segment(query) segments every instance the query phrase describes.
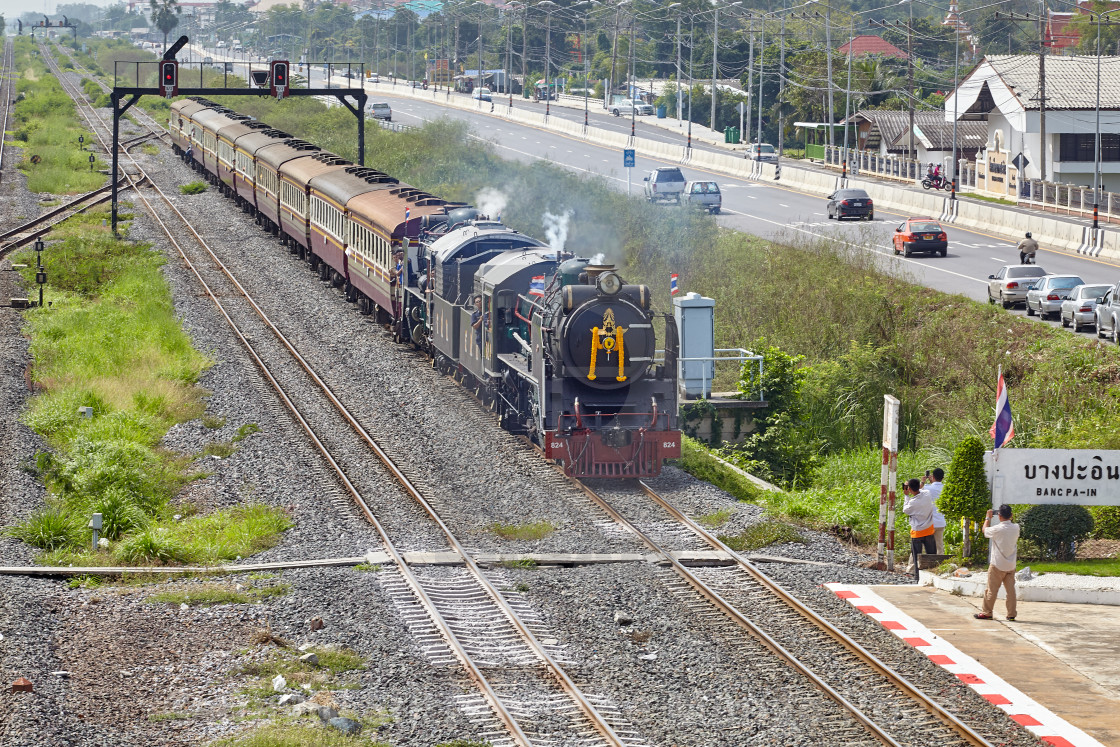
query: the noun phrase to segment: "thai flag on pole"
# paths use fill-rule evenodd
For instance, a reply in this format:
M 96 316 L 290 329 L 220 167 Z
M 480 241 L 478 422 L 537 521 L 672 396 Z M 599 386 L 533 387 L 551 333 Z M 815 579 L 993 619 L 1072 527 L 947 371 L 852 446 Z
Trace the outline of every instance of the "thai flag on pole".
M 545 276 L 541 275 L 532 277 L 528 295 L 544 297 L 545 283 Z
M 671 295 L 677 295 L 680 291 L 678 283 L 678 274 L 673 272 L 670 276 L 670 289 Z
M 1011 408 L 1008 393 L 1004 379 L 1000 370 L 997 387 L 996 418 L 990 430 L 990 434 L 994 440 L 994 448 L 998 449 L 1006 445 L 1015 435 Z
M 405 221 L 408 221 L 410 217 L 410 207 L 406 207 L 405 216 Z

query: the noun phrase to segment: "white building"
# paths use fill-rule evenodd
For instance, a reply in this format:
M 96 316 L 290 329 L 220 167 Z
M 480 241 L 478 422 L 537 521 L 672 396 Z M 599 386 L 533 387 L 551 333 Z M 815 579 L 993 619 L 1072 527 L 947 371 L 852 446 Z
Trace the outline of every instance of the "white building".
M 1093 56 L 1047 56 L 1045 63 L 1046 96 L 1045 143 L 1041 142 L 1039 57 L 1035 55 L 986 56 L 945 102 L 945 120 L 951 122 L 955 112 L 960 121 L 978 120 L 987 122 L 987 143 L 978 156 L 978 172 L 991 171 L 997 186 L 1013 189 L 1019 177 L 1088 186 L 1093 185 L 1097 95 L 1097 58 Z M 1101 172 L 1103 188 L 1120 191 L 1120 56 L 1101 57 L 1100 92 Z M 1045 175 L 1041 172 L 1043 144 L 1045 148 Z M 1001 188 L 987 190 L 1002 192 Z

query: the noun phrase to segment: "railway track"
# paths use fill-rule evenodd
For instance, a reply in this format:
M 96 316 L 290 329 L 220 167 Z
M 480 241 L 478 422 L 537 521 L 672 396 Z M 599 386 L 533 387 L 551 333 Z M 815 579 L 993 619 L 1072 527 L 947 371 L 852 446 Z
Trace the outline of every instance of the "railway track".
M 542 644 L 538 624 L 506 598 L 491 575 L 478 566 L 425 497 L 422 482 L 405 473 L 351 413 L 211 249 L 205 239 L 134 159 L 125 176 L 129 188 L 170 241 L 285 407 L 325 461 L 344 494 L 349 497 L 375 529 L 392 561 L 394 577 L 386 585 L 431 664 L 458 665 L 478 689 L 476 695 L 466 696 L 461 706 L 478 722 L 482 735 L 496 745 L 642 745 L 642 739 L 607 700 L 584 694 L 567 673 L 560 649 L 554 643 Z M 406 564 L 389 531 L 378 519 L 370 495 L 385 491 L 385 482 L 390 479 L 421 508 L 445 546 L 460 557 L 462 568 L 420 571 Z M 43 54 L 98 139 L 108 149 L 108 128 L 59 68 L 53 58 Z M 381 461 L 382 469 L 370 469 L 370 451 Z
M 14 228 L 0 232 L 0 259 L 12 251 L 29 243 L 49 232 L 51 228 L 71 217 L 92 207 L 107 201 L 111 198 L 111 184 L 80 196 Z M 122 179 L 118 182 L 122 185 L 126 182 Z
M 699 614 L 718 612 L 728 626 L 743 632 L 811 681 L 825 697 L 845 711 L 863 730 L 863 740 L 848 724 L 836 722 L 830 726 L 836 744 L 936 745 L 965 745 L 991 747 L 991 743 L 819 614 L 791 594 L 674 506 L 645 482 L 628 485 L 579 484 L 592 502 L 622 527 L 636 535 L 676 573 L 678 590 L 694 597 L 697 593 L 708 603 L 697 608 Z M 700 548 L 722 551 L 734 559 L 731 567 L 687 567 L 675 559 L 674 551 Z
M 418 574 L 392 549 L 397 575 L 386 585 L 432 665 L 460 664 L 478 685 L 478 693 L 463 697 L 460 707 L 480 719 L 481 730 L 497 743 L 533 743 L 639 744 L 641 739 L 608 703 L 584 695 L 567 674 L 561 651 L 541 643 L 524 611 L 516 611 L 498 590 L 494 578 L 477 567 L 424 496 L 423 484 L 399 469 L 264 314 L 180 213 L 177 218 L 187 225 L 201 249 L 186 249 L 167 234 L 279 395 L 327 461 L 346 491 L 376 528 L 388 548 L 393 548 L 388 532 L 379 524 L 359 488 L 350 482 L 348 469 L 332 456 L 335 450 L 316 435 L 324 430 L 311 424 L 270 370 L 283 363 L 270 363 L 257 350 L 262 338 L 275 337 L 289 356 L 315 384 L 365 447 L 377 454 L 390 474 L 438 526 L 447 543 L 462 559 L 463 568 L 436 574 Z M 640 539 L 676 574 L 677 582 L 669 581 L 701 615 L 724 621 L 729 637 L 752 649 L 764 649 L 805 678 L 820 695 L 808 704 L 826 714 L 823 723 L 835 744 L 940 745 L 989 745 L 984 739 L 869 652 L 789 594 L 643 483 L 644 497 L 654 500 L 663 516 L 638 520 L 627 519 L 640 495 L 583 486 L 589 499 L 619 526 Z M 684 543 L 728 552 L 736 564 L 727 568 L 689 569 L 672 555 Z M 538 676 L 530 685 L 520 676 L 502 679 L 498 672 L 544 672 L 556 688 Z M 240 295 L 252 307 L 238 312 L 226 309 Z M 265 326 L 261 332 L 240 327 L 255 315 Z M 173 212 L 177 212 L 155 184 L 149 184 Z M 504 725 L 498 730 L 489 725 L 495 716 Z M 200 269 L 210 262 L 220 273 Z M 233 289 L 213 291 L 220 283 Z M 156 215 L 148 199 L 141 200 Z
M 0 165 L 0 183 L 3 179 L 3 170 L 5 154 L 5 140 L 15 96 L 14 59 L 14 44 L 9 40 L 4 40 L 2 53 L 0 53 L 0 112 Z

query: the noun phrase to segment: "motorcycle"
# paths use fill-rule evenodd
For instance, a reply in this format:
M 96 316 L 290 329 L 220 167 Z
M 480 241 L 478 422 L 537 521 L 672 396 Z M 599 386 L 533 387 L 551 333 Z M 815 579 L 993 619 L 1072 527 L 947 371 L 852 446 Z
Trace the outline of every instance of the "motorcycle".
M 938 190 L 949 190 L 951 186 L 944 177 L 938 176 L 933 177 L 927 176 L 922 181 L 923 188 L 927 190 L 931 189 Z

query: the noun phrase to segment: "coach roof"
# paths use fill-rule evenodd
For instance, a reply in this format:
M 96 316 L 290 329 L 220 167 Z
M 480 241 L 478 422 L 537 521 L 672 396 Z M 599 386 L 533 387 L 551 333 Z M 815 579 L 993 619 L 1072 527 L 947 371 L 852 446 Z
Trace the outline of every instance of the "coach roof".
M 257 160 L 275 170 L 279 169 L 282 164 L 293 159 L 312 155 L 320 149 L 316 146 L 300 139 L 293 139 L 262 147 L 256 154 Z
M 349 166 L 340 171 L 333 171 L 314 178 L 310 182 L 311 188 L 329 198 L 336 204 L 344 206 L 355 196 L 368 192 L 394 187 L 398 185 L 398 180 L 374 169 L 357 166 Z

